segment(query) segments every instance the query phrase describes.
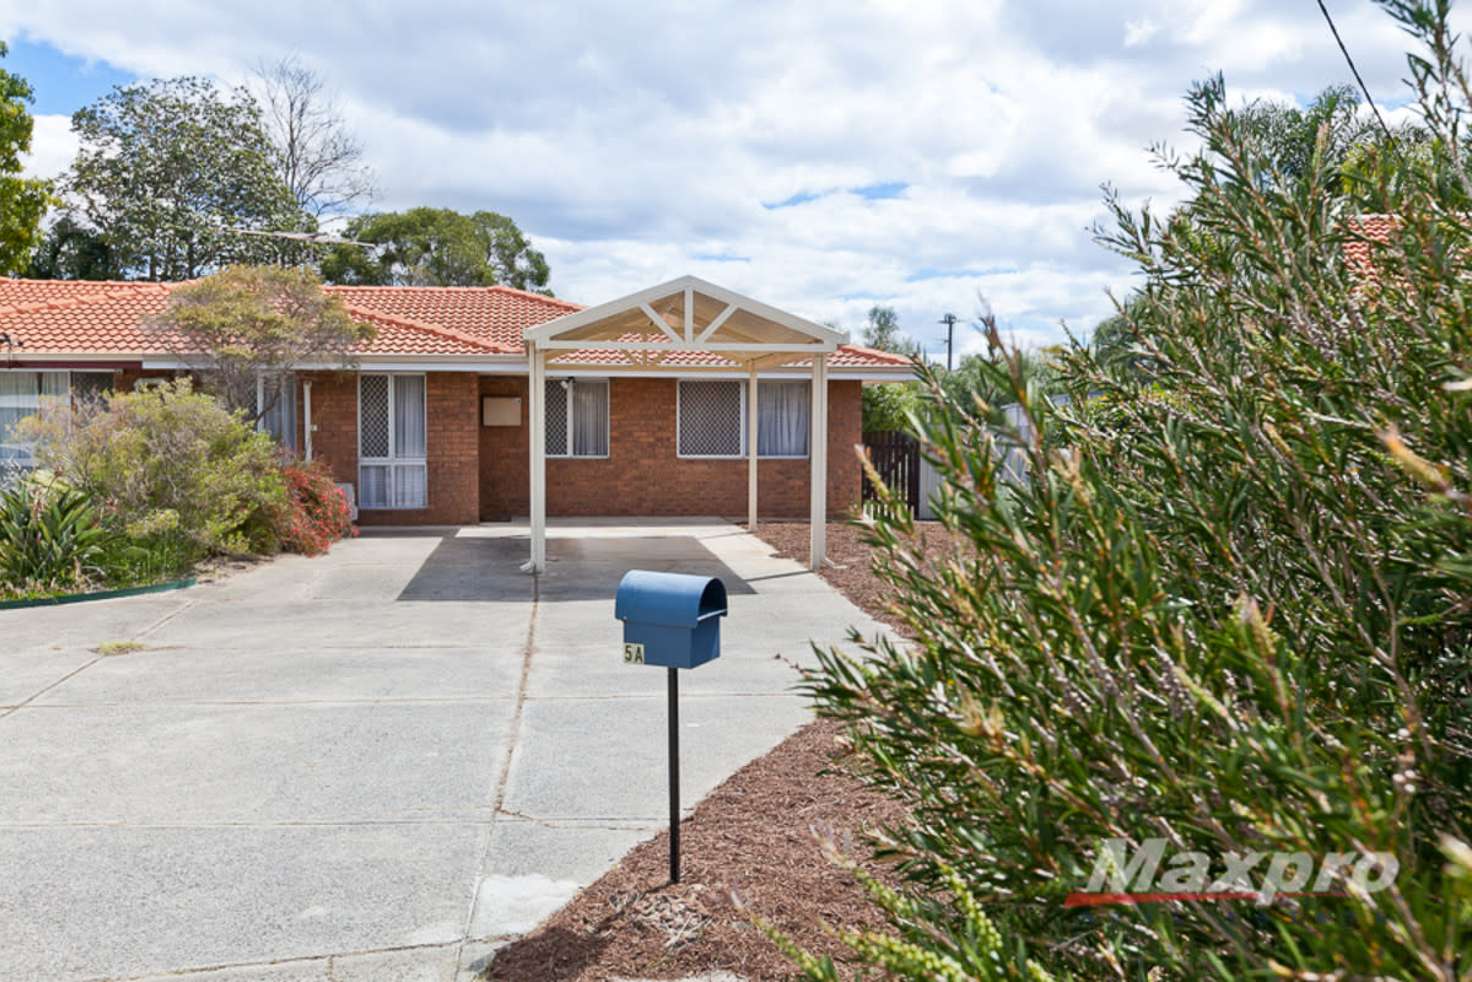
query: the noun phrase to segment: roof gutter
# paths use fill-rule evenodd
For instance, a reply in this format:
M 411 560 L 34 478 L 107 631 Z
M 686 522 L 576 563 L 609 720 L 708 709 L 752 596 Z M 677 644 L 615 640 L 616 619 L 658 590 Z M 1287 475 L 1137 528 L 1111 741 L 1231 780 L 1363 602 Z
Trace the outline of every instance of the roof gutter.
M 356 357 L 348 367 L 337 361 L 298 362 L 292 368 L 298 371 L 349 371 L 369 369 L 380 371 L 430 371 L 480 373 L 509 364 L 520 364 L 522 373 L 526 371 L 526 359 L 515 355 L 489 355 L 468 357 L 464 360 L 447 361 L 443 355 L 373 355 Z M 144 356 L 142 360 L 144 369 L 186 371 L 195 366 L 174 356 Z

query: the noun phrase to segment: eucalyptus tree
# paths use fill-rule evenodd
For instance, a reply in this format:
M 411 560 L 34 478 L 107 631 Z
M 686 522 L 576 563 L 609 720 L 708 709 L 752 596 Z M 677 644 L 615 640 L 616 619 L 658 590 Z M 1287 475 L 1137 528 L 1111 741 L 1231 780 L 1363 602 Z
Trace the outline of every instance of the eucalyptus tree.
M 24 267 L 41 239 L 40 223 L 51 201 L 50 184 L 44 180 L 22 176 L 22 156 L 30 151 L 34 122 L 26 106 L 33 101 L 33 87 L 24 79 L 0 67 L 0 275 L 16 272 Z M 7 55 L 7 46 L 0 41 L 0 59 Z
M 313 226 L 273 167 L 272 144 L 263 127 L 261 108 L 246 89 L 224 89 L 206 78 L 184 77 L 120 86 L 72 116 L 72 128 L 80 144 L 74 163 L 62 179 L 63 213 L 73 220 L 72 233 L 84 231 L 107 257 L 110 275 L 164 281 L 191 279 L 234 262 L 281 260 L 284 246 L 269 239 L 244 235 L 239 231 L 300 230 Z

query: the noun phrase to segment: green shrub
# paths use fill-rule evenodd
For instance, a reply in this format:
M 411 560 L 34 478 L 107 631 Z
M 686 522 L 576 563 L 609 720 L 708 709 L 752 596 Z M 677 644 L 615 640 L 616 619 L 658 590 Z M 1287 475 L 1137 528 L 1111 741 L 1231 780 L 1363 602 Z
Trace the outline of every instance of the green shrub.
M 59 486 L 54 487 L 37 480 L 22 480 L 0 491 L 0 594 L 42 593 L 82 589 L 92 579 L 104 573 L 104 556 L 113 537 L 101 524 L 90 496 L 83 491 Z
M 287 505 L 287 491 L 273 441 L 183 379 L 137 392 L 109 394 L 101 400 L 42 417 L 32 417 L 21 424 L 28 438 L 36 441 L 36 460 L 72 485 L 95 495 L 106 521 L 156 553 L 191 560 L 210 553 L 273 553 L 279 546 L 274 524 Z
M 1074 348 L 1057 368 L 1071 401 L 1056 406 L 1005 366 L 998 375 L 1032 419 L 1028 481 L 1008 481 L 991 449 L 1003 416 L 992 407 L 947 400 L 933 377 L 924 438 L 947 483 L 937 513 L 966 543 L 946 553 L 923 552 L 904 509 L 884 512 L 871 528 L 878 564 L 915 646 L 869 643 L 862 660 L 827 651 L 807 684 L 822 714 L 847 721 L 866 779 L 907 804 L 913 818 L 883 845 L 910 880 L 911 900 L 886 907 L 896 928 L 890 937 L 854 939 L 855 959 L 913 979 L 941 974 L 915 965 L 961 964 L 963 977 L 1023 977 L 1039 968 L 1080 977 L 1467 978 L 1472 975 L 1472 522 L 1472 234 L 1458 121 L 1468 86 L 1448 52 L 1444 8 L 1392 3 L 1392 11 L 1427 43 L 1427 56 L 1411 64 L 1435 140 L 1381 186 L 1359 187 L 1356 197 L 1398 218 L 1389 242 L 1373 245 L 1374 276 L 1343 261 L 1357 228 L 1321 154 L 1300 177 L 1283 175 L 1213 81 L 1194 91 L 1190 107 L 1204 155 L 1168 161 L 1185 183 L 1190 203 L 1166 219 L 1113 206 L 1118 227 L 1104 238 L 1139 264 L 1143 286 L 1116 324 L 1149 373 Z M 1173 856 L 1202 853 L 1210 882 L 1224 874 L 1227 853 L 1393 853 L 1400 871 L 1378 892 L 1343 871 L 1325 881 L 1332 895 L 1278 896 L 1268 901 L 1177 901 L 1126 906 L 1066 906 L 1068 895 L 1084 892 L 1109 839 L 1131 848 L 1162 838 Z M 973 897 L 1001 938 L 980 943 L 964 898 Z
M 919 387 L 915 382 L 866 386 L 862 387 L 862 429 L 864 433 L 890 431 L 909 431 L 911 427 L 909 417 L 920 408 L 921 402 Z

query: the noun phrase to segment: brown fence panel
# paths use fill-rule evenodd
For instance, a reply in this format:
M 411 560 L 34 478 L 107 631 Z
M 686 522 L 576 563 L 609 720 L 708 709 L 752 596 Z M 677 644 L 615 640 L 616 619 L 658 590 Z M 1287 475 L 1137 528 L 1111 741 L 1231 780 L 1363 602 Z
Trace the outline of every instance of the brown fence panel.
M 903 431 L 864 432 L 863 441 L 869 458 L 885 485 L 905 501 L 912 515 L 916 514 L 920 503 L 920 456 L 918 439 Z M 876 499 L 878 494 L 866 475 L 862 495 L 865 502 Z

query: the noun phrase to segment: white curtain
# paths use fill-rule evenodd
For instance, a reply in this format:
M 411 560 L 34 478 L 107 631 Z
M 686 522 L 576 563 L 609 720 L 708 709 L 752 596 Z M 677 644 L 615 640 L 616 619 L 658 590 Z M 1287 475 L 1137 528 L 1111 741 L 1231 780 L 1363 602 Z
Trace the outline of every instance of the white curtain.
M 578 456 L 608 456 L 608 428 L 609 382 L 600 380 L 574 380 L 573 385 L 573 453 Z
M 63 371 L 39 372 L 39 395 L 38 408 L 43 411 L 66 407 L 69 394 L 69 372 Z
M 360 461 L 358 494 L 360 507 L 366 509 L 409 509 L 427 507 L 427 467 L 426 386 L 424 377 L 413 375 L 363 375 L 360 381 Z
M 389 507 L 389 478 L 390 468 L 386 465 L 374 465 L 364 464 L 360 466 L 358 495 L 360 507 L 365 509 L 384 508 Z
M 758 452 L 760 456 L 781 457 L 804 457 L 808 452 L 810 411 L 809 382 L 758 382 Z
M 269 407 L 261 418 L 261 427 L 272 436 L 281 447 L 291 450 L 296 450 L 297 420 L 297 389 L 295 377 L 290 374 L 280 378 L 263 380 L 261 391 L 262 399 Z
M 394 466 L 390 507 L 397 508 L 421 508 L 427 506 L 427 467 L 422 464 L 399 464 Z
M 37 412 L 39 400 L 38 380 L 36 372 L 0 372 L 0 460 L 30 462 L 30 447 L 14 442 L 12 435 L 15 425 L 22 419 Z
M 404 376 L 394 376 L 394 424 L 395 440 L 394 457 L 401 459 L 424 459 L 426 455 L 425 380 L 423 376 Z
M 30 444 L 19 441 L 14 432 L 16 425 L 24 418 L 51 410 L 65 407 L 69 396 L 69 373 L 65 371 L 31 372 L 0 371 L 0 460 L 24 467 L 31 465 L 32 451 Z

